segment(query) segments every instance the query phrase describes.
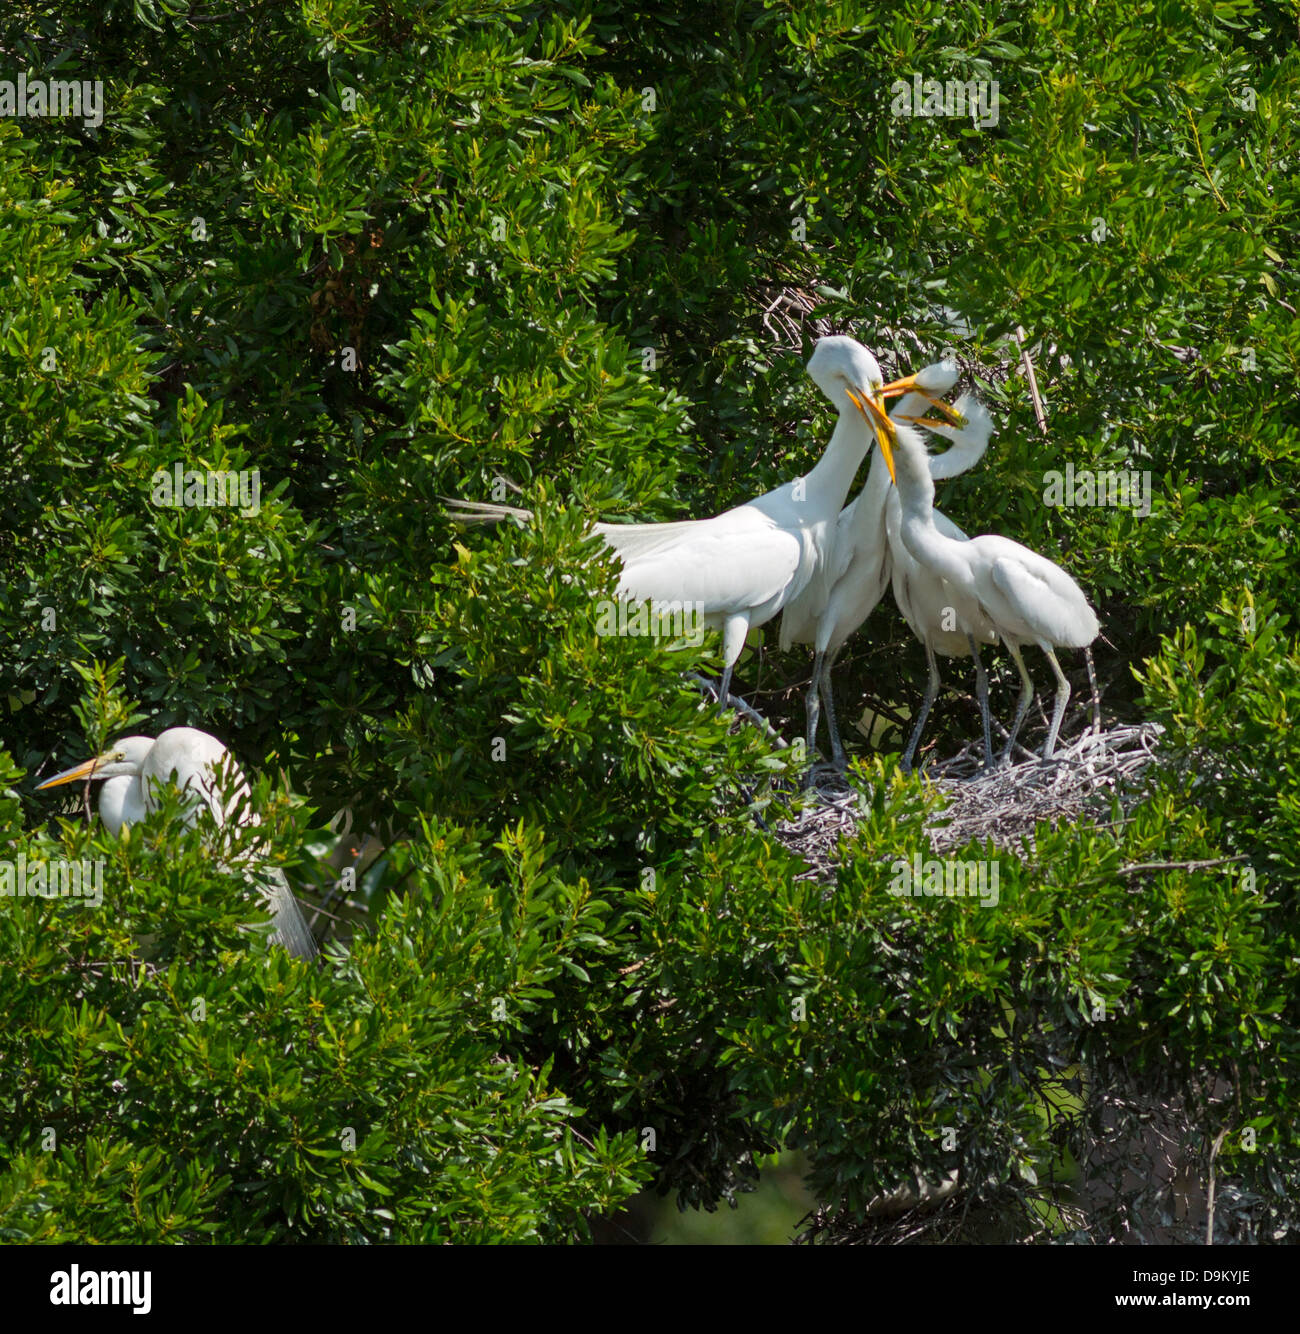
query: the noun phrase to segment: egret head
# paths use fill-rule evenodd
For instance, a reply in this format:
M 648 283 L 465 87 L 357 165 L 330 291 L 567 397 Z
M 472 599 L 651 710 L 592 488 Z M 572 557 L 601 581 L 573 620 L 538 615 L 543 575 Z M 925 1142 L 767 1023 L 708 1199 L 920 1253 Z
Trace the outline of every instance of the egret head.
M 851 337 L 835 335 L 818 339 L 807 367 L 808 374 L 834 404 L 844 413 L 859 412 L 874 431 L 892 476 L 893 469 L 890 439 L 892 431 L 883 397 L 886 388 L 878 362 L 870 351 Z
M 155 743 L 151 737 L 129 736 L 120 739 L 101 755 L 62 772 L 40 784 L 36 791 L 84 779 L 96 780 L 139 775 L 146 756 Z
M 854 339 L 844 336 L 829 336 L 818 340 L 807 368 L 811 377 L 842 411 L 850 411 L 850 403 L 868 422 L 874 431 L 891 478 L 896 480 L 894 457 L 895 427 L 887 412 L 885 399 L 909 392 L 918 393 L 955 426 L 962 427 L 965 421 L 938 397 L 951 389 L 959 377 L 959 369 L 953 360 L 945 360 L 925 367 L 922 371 L 886 384 L 874 355 Z
M 913 388 L 927 396 L 941 396 L 949 392 L 960 378 L 960 368 L 954 360 L 946 359 L 923 368 L 911 379 Z
M 851 337 L 834 334 L 818 340 L 807 366 L 808 375 L 836 405 L 843 408 L 851 401 L 846 391 L 852 390 L 860 397 L 875 397 L 883 387 L 883 377 L 877 360 L 868 349 Z

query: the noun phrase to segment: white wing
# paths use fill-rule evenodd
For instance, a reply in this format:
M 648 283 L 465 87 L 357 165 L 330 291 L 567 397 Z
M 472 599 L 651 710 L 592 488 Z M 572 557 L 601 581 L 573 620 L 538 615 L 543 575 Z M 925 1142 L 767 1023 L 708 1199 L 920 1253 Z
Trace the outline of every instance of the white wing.
M 1100 631 L 1096 616 L 1081 590 L 1071 577 L 1057 565 L 1025 547 L 1013 553 L 997 556 L 990 568 L 992 583 L 1008 604 L 995 615 L 1000 628 L 1010 633 L 1064 647 L 1083 647 L 1091 643 Z M 1013 617 L 1019 624 L 1007 624 Z
M 605 539 L 624 559 L 625 566 L 618 590 L 622 596 L 644 599 L 701 603 L 705 615 L 723 616 L 754 609 L 753 625 L 773 616 L 796 581 L 804 558 L 804 544 L 799 533 L 788 531 L 752 506 L 742 506 L 711 519 L 659 525 L 611 525 L 600 528 Z

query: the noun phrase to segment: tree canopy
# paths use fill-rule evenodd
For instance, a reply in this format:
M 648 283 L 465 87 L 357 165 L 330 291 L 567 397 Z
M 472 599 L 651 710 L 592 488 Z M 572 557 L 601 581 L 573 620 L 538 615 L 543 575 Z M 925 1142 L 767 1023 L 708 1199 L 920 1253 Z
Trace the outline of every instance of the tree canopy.
M 1222 1237 L 1280 1240 L 1300 1221 L 1296 959 L 1300 917 L 1300 644 L 1296 640 L 1298 95 L 1295 4 L 1239 0 L 941 3 L 936 0 L 669 0 L 638 13 L 610 0 L 524 5 L 485 0 L 326 0 L 295 7 L 178 0 L 18 3 L 0 15 L 0 81 L 79 84 L 82 115 L 0 113 L 0 864 L 102 860 L 105 900 L 0 897 L 0 1236 L 29 1241 L 562 1241 L 649 1186 L 713 1209 L 753 1179 L 756 1154 L 801 1148 L 830 1235 L 853 1236 L 899 1184 L 959 1177 L 959 1236 L 1017 1239 L 1148 1237 L 1177 1224 L 1172 1188 L 1146 1182 L 1096 1203 L 1085 1163 L 1117 1096 L 1179 1110 L 1194 1180 L 1218 1178 Z M 828 886 L 776 834 L 802 800 L 791 752 L 705 707 L 686 674 L 712 668 L 718 650 L 595 632 L 618 571 L 589 522 L 712 515 L 809 470 L 830 437 L 832 414 L 803 371 L 817 331 L 851 332 L 901 375 L 952 349 L 999 422 L 987 459 L 940 494 L 966 531 L 1006 533 L 1066 566 L 1100 611 L 1106 716 L 1165 728 L 1141 792 L 1086 821 L 1040 824 L 1031 849 L 966 848 L 999 872 L 999 906 L 890 894 L 890 864 L 925 850 L 938 796 L 896 767 L 926 663 L 892 606 L 879 608 L 836 671 L 846 721 L 865 807 Z M 315 903 L 337 812 L 383 837 L 318 965 L 266 949 L 254 893 L 160 811 L 120 841 L 34 784 L 122 733 L 178 725 L 216 733 L 251 772 L 273 859 Z M 773 623 L 740 660 L 737 687 L 787 737 L 799 734 L 809 654 L 777 651 Z M 1066 470 L 1149 475 L 1151 506 L 1044 503 L 1045 478 Z M 996 116 L 899 113 L 901 87 L 996 86 Z M 446 518 L 442 496 L 501 500 L 504 476 L 536 521 L 467 532 Z M 160 477 L 242 475 L 242 504 L 168 503 Z M 971 712 L 940 703 L 926 744 L 939 755 L 970 737 Z M 993 691 L 1009 707 L 1018 679 L 1003 655 Z M 1024 367 L 1028 352 L 1044 405 L 1042 430 Z

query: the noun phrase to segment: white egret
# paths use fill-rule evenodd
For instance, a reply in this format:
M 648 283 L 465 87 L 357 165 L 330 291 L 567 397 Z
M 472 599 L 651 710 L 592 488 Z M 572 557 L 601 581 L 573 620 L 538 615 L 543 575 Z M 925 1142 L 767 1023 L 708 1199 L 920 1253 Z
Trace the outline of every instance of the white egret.
M 751 628 L 763 625 L 801 594 L 819 609 L 829 594 L 836 521 L 857 469 L 876 436 L 888 429 L 884 399 L 914 388 L 916 376 L 885 384 L 875 357 L 852 337 L 830 335 L 817 341 L 807 372 L 839 410 L 839 419 L 822 458 L 807 475 L 712 518 L 663 523 L 621 524 L 597 523 L 593 528 L 624 561 L 617 595 L 631 601 L 682 605 L 700 610 L 705 626 L 721 632 L 724 668 L 719 700 L 726 705 L 733 669 Z M 494 504 L 454 501 L 453 517 L 465 520 L 531 519 L 531 511 Z
M 798 642 L 814 645 L 813 675 L 806 702 L 808 755 L 814 751 L 821 706 L 825 705 L 834 766 L 843 770 L 845 758 L 834 707 L 832 667 L 844 643 L 867 619 L 889 586 L 891 562 L 886 536 L 885 509 L 891 479 L 878 450 L 873 450 L 867 479 L 855 499 L 839 513 L 835 527 L 828 579 L 829 593 L 812 587 L 785 606 L 779 643 L 783 650 Z M 959 376 L 957 365 L 949 360 L 926 367 L 913 378 L 914 388 L 901 400 L 893 415 L 923 410 L 928 402 L 947 414 L 951 411 L 936 397 L 948 392 Z M 977 462 L 984 449 L 973 452 L 956 446 L 942 457 L 949 470 L 934 473 L 938 476 L 953 476 Z M 931 467 L 942 466 L 937 458 Z
M 901 538 L 902 506 L 898 487 L 890 487 L 886 500 L 885 529 L 890 558 L 892 590 L 900 612 L 926 651 L 928 670 L 927 688 L 901 763 L 905 773 L 911 769 L 919 741 L 941 682 L 935 653 L 951 657 L 971 656 L 970 637 L 978 643 L 996 643 L 997 633 L 992 621 L 981 614 L 970 635 L 956 627 L 953 596 L 945 580 L 913 557 Z M 972 396 L 964 395 L 954 406 L 954 412 L 965 422 L 960 428 L 929 419 L 923 424 L 951 440 L 950 449 L 928 460 L 931 479 L 945 479 L 966 471 L 984 455 L 993 430 L 993 420 L 985 407 Z M 938 509 L 932 510 L 935 526 L 942 535 L 955 541 L 968 541 L 967 535 Z M 895 420 L 915 420 L 911 414 L 922 409 L 922 401 L 909 394 L 895 409 Z
M 1024 686 L 1004 756 L 1007 760 L 1034 693 L 1020 650 L 1024 644 L 1035 643 L 1043 650 L 1057 679 L 1055 706 L 1042 755 L 1051 758 L 1071 689 L 1054 654 L 1057 647 L 1087 648 L 1100 632 L 1097 618 L 1081 589 L 1067 573 L 1045 557 L 1005 537 L 985 534 L 963 542 L 942 533 L 932 512 L 934 488 L 925 447 L 918 434 L 904 422 L 896 422 L 891 436 L 882 437 L 881 447 L 900 496 L 902 545 L 922 567 L 946 581 L 957 628 L 966 635 L 976 667 L 977 689 L 982 714 L 985 767 L 993 767 L 986 680 L 974 636 L 985 619 L 991 622 L 1018 664 Z
M 111 834 L 117 838 L 123 826 L 138 822 L 158 806 L 156 787 L 171 781 L 192 796 L 184 821 L 192 826 L 202 805 L 208 808 L 219 826 L 234 817 L 247 826 L 260 824 L 260 818 L 246 806 L 250 788 L 219 739 L 191 727 L 166 729 L 157 739 L 141 736 L 123 737 L 101 755 L 62 772 L 40 784 L 37 791 L 81 780 L 102 781 L 98 813 Z M 317 954 L 315 942 L 280 868 L 269 868 L 276 885 L 265 888 L 278 940 L 293 956 L 308 958 Z M 217 784 L 217 771 L 228 762 L 239 785 L 224 805 Z

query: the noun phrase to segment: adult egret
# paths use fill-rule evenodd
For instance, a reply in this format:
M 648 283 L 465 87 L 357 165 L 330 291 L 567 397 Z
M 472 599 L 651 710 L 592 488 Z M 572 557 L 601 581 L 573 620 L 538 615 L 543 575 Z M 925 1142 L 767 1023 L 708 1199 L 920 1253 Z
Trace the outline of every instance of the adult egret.
M 889 429 L 884 399 L 920 387 L 914 375 L 885 385 L 876 357 L 857 341 L 844 335 L 819 338 L 806 370 L 839 411 L 839 418 L 823 456 L 808 474 L 712 518 L 663 523 L 620 524 L 598 523 L 593 528 L 624 561 L 617 596 L 632 601 L 682 605 L 700 610 L 705 627 L 721 632 L 724 668 L 719 697 L 725 707 L 734 667 L 750 629 L 768 622 L 795 598 L 806 595 L 813 607 L 821 607 L 829 593 L 836 521 L 855 474 L 873 441 Z M 467 521 L 493 521 L 508 517 L 530 520 L 531 511 L 486 503 L 453 501 L 452 516 Z
M 977 688 L 982 715 L 985 767 L 993 768 L 986 680 L 974 637 L 985 620 L 990 621 L 1014 657 L 1024 686 L 1003 758 L 1006 762 L 1033 696 L 1033 686 L 1019 649 L 1026 643 L 1036 643 L 1046 655 L 1057 679 L 1055 706 L 1042 755 L 1051 758 L 1071 689 L 1054 654 L 1057 647 L 1087 648 L 1100 632 L 1097 618 L 1081 589 L 1067 573 L 1051 561 L 1016 542 L 998 535 L 982 535 L 963 542 L 943 533 L 936 523 L 933 508 L 934 488 L 925 447 L 918 434 L 907 423 L 897 422 L 890 438 L 882 437 L 881 448 L 900 495 L 902 545 L 921 566 L 946 582 L 957 628 L 965 634 L 976 666 Z
M 951 657 L 971 656 L 970 638 L 979 643 L 996 643 L 997 633 L 992 621 L 981 615 L 969 635 L 955 626 L 954 599 L 945 579 L 920 563 L 908 550 L 901 538 L 902 506 L 898 488 L 890 486 L 886 501 L 885 528 L 890 559 L 892 591 L 901 614 L 925 649 L 929 673 L 925 695 L 901 763 L 905 773 L 911 770 L 918 744 L 941 682 L 935 653 Z M 949 450 L 928 460 L 931 479 L 946 479 L 967 470 L 984 455 L 993 430 L 993 420 L 985 407 L 971 395 L 964 395 L 953 407 L 964 423 L 960 428 L 929 419 L 923 424 L 951 440 Z M 967 535 L 938 509 L 932 510 L 935 526 L 942 535 L 954 541 L 968 541 Z M 911 394 L 897 405 L 895 420 L 906 420 L 923 406 Z
M 806 701 L 808 755 L 814 750 L 821 706 L 825 705 L 835 767 L 844 769 L 845 756 L 834 708 L 832 667 L 844 643 L 867 619 L 889 586 L 891 563 L 885 528 L 885 502 L 892 487 L 879 450 L 873 450 L 867 479 L 856 498 L 840 512 L 836 522 L 827 593 L 812 587 L 785 606 L 779 642 L 782 650 L 797 642 L 814 645 L 813 675 Z M 948 415 L 951 411 L 937 399 L 958 380 L 958 367 L 950 361 L 927 366 L 913 378 L 916 388 L 906 394 L 894 410 L 894 419 L 904 412 L 924 411 L 927 402 Z M 983 452 L 956 446 L 943 457 L 949 470 L 937 472 L 935 476 L 952 477 L 975 463 Z M 937 458 L 931 467 L 941 466 Z
M 123 826 L 137 822 L 158 806 L 156 787 L 170 781 L 192 796 L 183 823 L 192 826 L 202 805 L 208 807 L 219 826 L 232 817 L 247 825 L 260 824 L 260 818 L 247 808 L 249 789 L 243 775 L 220 740 L 195 728 L 181 727 L 164 730 L 157 739 L 141 736 L 123 737 L 101 755 L 62 772 L 40 784 L 37 791 L 81 780 L 102 781 L 98 813 L 111 834 L 117 838 Z M 308 958 L 316 955 L 316 945 L 280 868 L 270 868 L 276 884 L 266 891 L 278 941 L 294 956 Z M 225 763 L 231 764 L 238 786 L 224 805 L 216 781 L 218 769 Z

